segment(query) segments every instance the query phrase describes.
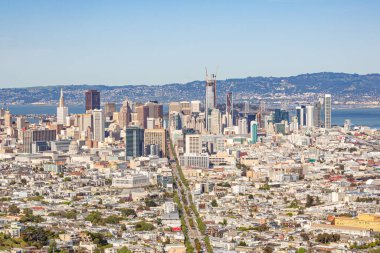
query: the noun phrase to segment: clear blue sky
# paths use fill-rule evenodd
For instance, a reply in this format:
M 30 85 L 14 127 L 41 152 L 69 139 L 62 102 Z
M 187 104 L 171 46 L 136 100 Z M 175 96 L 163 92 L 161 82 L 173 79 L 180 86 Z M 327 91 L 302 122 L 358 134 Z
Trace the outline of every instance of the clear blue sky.
M 380 73 L 380 0 L 238 0 L 145 1 L 67 0 L 0 0 L 0 87 L 70 84 L 160 84 L 204 79 L 205 65 L 211 73 L 218 68 L 218 79 L 252 76 L 285 76 L 312 72 L 331 71 L 357 73 Z

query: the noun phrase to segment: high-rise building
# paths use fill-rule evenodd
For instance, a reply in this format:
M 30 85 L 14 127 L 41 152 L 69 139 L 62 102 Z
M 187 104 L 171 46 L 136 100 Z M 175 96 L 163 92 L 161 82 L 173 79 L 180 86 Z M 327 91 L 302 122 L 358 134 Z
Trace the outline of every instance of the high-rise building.
M 96 109 L 94 110 L 93 111 L 93 140 L 100 142 L 103 142 L 105 138 L 105 120 L 104 113 L 102 109 Z
M 239 118 L 238 123 L 238 133 L 242 135 L 246 135 L 248 134 L 248 130 L 247 119 L 246 117 L 241 117 L 243 118 Z
M 216 76 L 214 75 L 212 75 L 210 79 L 207 74 L 206 72 L 206 83 L 205 92 L 206 90 L 205 97 L 205 110 L 206 130 L 210 132 L 209 117 L 212 109 L 216 108 Z
M 275 109 L 274 118 L 274 123 L 282 123 L 280 122 L 285 121 L 289 122 L 289 112 L 285 110 L 277 109 Z
M 190 102 L 191 106 L 191 112 L 194 113 L 200 113 L 201 101 L 197 100 L 193 101 Z
M 153 118 L 162 118 L 163 116 L 163 105 L 159 103 L 156 101 L 151 101 L 145 104 L 145 106 L 147 106 L 149 111 L 148 113 L 148 117 Z
M 257 121 L 251 121 L 251 128 L 250 126 L 251 132 L 251 142 L 252 144 L 256 144 L 258 139 L 258 126 Z
M 179 102 L 172 102 L 170 103 L 169 104 L 169 114 L 171 114 L 173 112 L 179 112 L 181 111 L 181 107 Z
M 264 115 L 266 111 L 266 108 L 265 101 L 261 100 L 259 103 L 259 111 L 261 115 Z
M 314 126 L 314 106 L 310 105 L 307 105 L 306 108 L 306 125 L 309 129 L 310 128 Z
M 250 105 L 249 101 L 245 101 L 244 104 L 244 109 L 243 107 L 244 111 L 244 114 L 248 114 L 250 111 Z
M 304 110 L 303 108 L 299 106 L 300 107 L 296 107 L 296 115 L 298 120 L 298 124 L 299 128 L 302 128 L 303 127 L 304 117 Z
M 328 129 L 331 128 L 331 119 L 332 103 L 331 94 L 325 94 L 324 99 L 324 127 Z
M 321 102 L 317 101 L 319 102 L 315 103 L 314 108 L 314 126 L 317 127 L 321 127 L 322 123 L 321 116 L 322 106 Z
M 38 142 L 45 142 L 52 141 L 56 140 L 56 135 L 57 131 L 55 130 L 41 129 L 27 129 L 29 130 L 24 130 L 22 134 L 23 146 L 23 152 L 26 153 L 32 153 L 32 144 Z
M 187 134 L 185 137 L 185 153 L 188 154 L 198 154 L 202 153 L 202 147 L 201 136 L 198 134 Z
M 123 103 L 120 109 L 120 111 L 118 115 L 118 119 L 120 127 L 123 129 L 127 127 L 130 124 L 131 120 L 131 109 L 129 101 L 126 99 Z
M 125 139 L 126 143 L 126 157 L 127 159 L 133 157 L 139 157 L 144 155 L 144 129 L 141 128 L 137 126 L 128 126 L 126 129 L 126 135 Z
M 145 105 L 141 105 L 136 107 L 137 119 L 138 124 L 143 128 L 147 128 L 147 119 L 149 116 L 149 107 Z
M 16 119 L 16 123 L 18 131 L 19 130 L 23 129 L 26 125 L 25 117 L 21 116 L 18 116 Z
M 186 115 L 190 115 L 191 113 L 191 103 L 188 101 L 181 101 L 180 104 L 180 109 L 182 113 L 182 114 Z
M 66 118 L 68 115 L 68 107 L 65 107 L 64 100 L 63 89 L 61 88 L 59 103 L 59 104 L 57 108 L 57 124 L 60 124 L 65 125 L 66 123 Z
M 233 125 L 233 100 L 232 93 L 233 92 L 229 91 L 226 96 L 226 118 L 227 122 L 226 123 L 227 127 L 232 127 Z
M 86 107 L 86 111 L 89 110 L 100 109 L 100 92 L 96 90 L 88 90 L 87 92 L 86 90 L 85 97 L 86 102 L 85 107 Z
M 166 133 L 165 129 L 148 129 L 144 131 L 144 144 L 145 148 L 149 147 L 152 145 L 157 145 L 158 149 L 158 155 L 161 157 L 165 156 L 166 152 Z
M 114 112 L 116 112 L 116 107 L 115 103 L 111 102 L 108 102 L 104 104 L 104 113 L 105 117 L 112 117 Z
M 12 125 L 12 116 L 9 110 L 6 110 L 4 114 L 4 123 L 5 127 L 11 127 Z
M 209 120 L 209 124 L 210 130 L 209 128 L 210 133 L 216 134 L 220 134 L 222 132 L 221 121 L 221 114 L 219 109 L 214 108 L 214 109 L 211 110 L 210 113 L 208 120 Z

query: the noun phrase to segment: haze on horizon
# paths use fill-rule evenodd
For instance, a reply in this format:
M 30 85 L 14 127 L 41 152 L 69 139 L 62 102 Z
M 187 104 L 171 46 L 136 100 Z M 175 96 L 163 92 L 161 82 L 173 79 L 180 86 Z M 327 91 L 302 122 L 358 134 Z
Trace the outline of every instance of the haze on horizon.
M 329 71 L 365 74 L 380 72 L 380 17 L 378 13 L 380 1 L 372 0 L 248 0 L 229 1 L 225 0 L 195 1 L 111 1 L 89 0 L 80 1 L 70 0 L 65 1 L 22 0 L 18 1 L 1 1 L 0 32 L 0 88 L 44 85 L 93 84 L 113 85 L 182 83 L 204 79 L 206 65 L 211 73 L 218 69 L 218 79 L 252 76 L 287 76 L 307 73 Z

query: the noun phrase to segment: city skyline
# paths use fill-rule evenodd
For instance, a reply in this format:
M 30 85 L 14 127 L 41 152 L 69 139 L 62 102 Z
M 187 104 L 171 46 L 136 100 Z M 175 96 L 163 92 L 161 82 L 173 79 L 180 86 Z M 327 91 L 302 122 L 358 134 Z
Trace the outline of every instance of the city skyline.
M 288 76 L 304 73 L 327 71 L 358 73 L 379 73 L 379 61 L 377 56 L 380 51 L 379 37 L 374 31 L 378 30 L 380 22 L 376 11 L 380 5 L 379 1 L 329 1 L 269 0 L 267 1 L 242 1 L 237 4 L 228 1 L 190 2 L 182 2 L 175 5 L 168 1 L 136 3 L 125 1 L 100 2 L 54 1 L 25 1 L 1 3 L 3 13 L 0 24 L 0 70 L 3 74 L 0 78 L 0 87 L 14 87 L 62 84 L 107 84 L 105 85 L 184 83 L 189 81 L 205 79 L 203 72 L 205 65 L 221 79 L 250 76 Z

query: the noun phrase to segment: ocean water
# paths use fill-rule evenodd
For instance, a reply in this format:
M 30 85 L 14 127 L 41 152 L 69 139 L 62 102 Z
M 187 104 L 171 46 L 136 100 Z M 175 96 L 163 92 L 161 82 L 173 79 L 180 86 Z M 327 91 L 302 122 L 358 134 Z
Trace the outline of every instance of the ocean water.
M 361 126 L 368 126 L 372 128 L 375 128 L 380 129 L 380 108 L 352 108 L 348 109 L 336 109 L 332 111 L 332 124 L 335 125 L 343 125 L 346 119 L 350 119 L 352 124 L 352 125 Z
M 372 128 L 376 128 L 380 129 L 380 108 L 352 108 L 348 109 L 333 109 L 332 114 L 332 124 L 343 126 L 345 119 L 350 119 L 353 125 L 360 126 L 368 126 Z M 52 115 L 56 114 L 56 105 L 9 105 L 8 107 L 13 115 L 27 115 L 33 114 L 37 115 L 42 114 L 47 114 Z M 85 109 L 84 105 L 73 105 L 69 107 L 69 113 L 84 113 Z M 168 106 L 164 104 L 164 112 L 168 112 Z M 121 105 L 116 105 L 118 111 Z

